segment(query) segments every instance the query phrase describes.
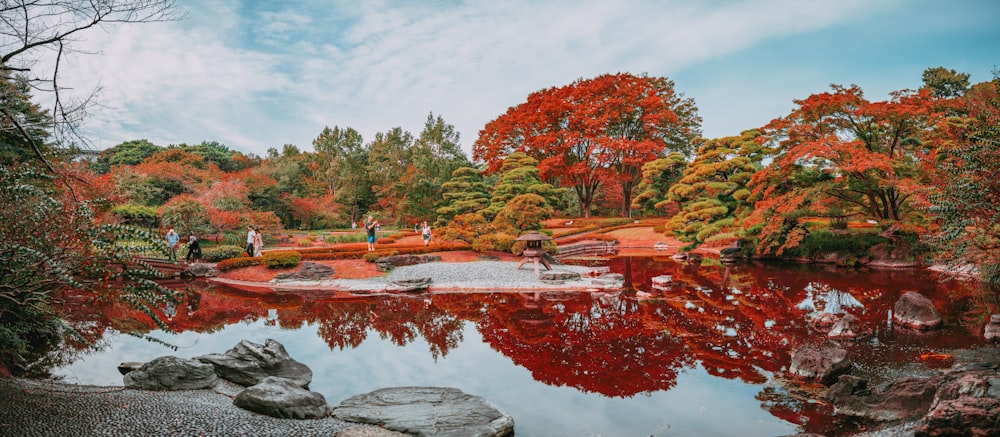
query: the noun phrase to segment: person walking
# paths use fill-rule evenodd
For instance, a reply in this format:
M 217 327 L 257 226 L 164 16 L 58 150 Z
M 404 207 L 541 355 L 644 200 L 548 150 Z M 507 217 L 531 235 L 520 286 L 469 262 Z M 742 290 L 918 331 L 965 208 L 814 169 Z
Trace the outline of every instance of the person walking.
M 429 245 L 431 238 L 431 228 L 427 221 L 422 221 L 421 233 L 425 247 Z
M 195 262 L 199 262 L 201 258 L 201 253 L 200 242 L 194 234 L 190 234 L 188 242 L 187 247 L 186 261 L 190 263 L 193 259 Z
M 253 257 L 258 257 L 262 256 L 262 251 L 263 243 L 262 234 L 259 230 L 255 232 L 253 245 L 254 253 Z
M 173 227 L 170 227 L 165 236 L 167 244 L 169 247 L 168 255 L 171 262 L 177 261 L 177 248 L 179 241 L 179 235 L 175 232 Z
M 375 251 L 376 233 L 377 228 L 378 230 L 379 225 L 378 221 L 374 219 L 369 215 L 364 227 L 367 234 L 368 251 Z
M 247 225 L 248 232 L 246 242 L 246 247 L 245 251 L 249 257 L 254 257 L 254 246 L 256 235 L 256 233 L 252 225 Z

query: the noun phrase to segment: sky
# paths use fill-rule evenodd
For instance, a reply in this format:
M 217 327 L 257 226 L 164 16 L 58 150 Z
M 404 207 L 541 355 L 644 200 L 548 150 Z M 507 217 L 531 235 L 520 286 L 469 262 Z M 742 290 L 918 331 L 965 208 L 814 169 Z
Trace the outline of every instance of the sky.
M 76 54 L 61 67 L 62 83 L 82 92 L 100 87 L 100 106 L 91 110 L 84 129 L 98 150 L 143 138 L 162 146 L 215 141 L 242 152 L 265 156 L 268 149 L 291 144 L 304 151 L 313 151 L 312 142 L 325 127 L 355 128 L 367 141 L 398 126 L 418 137 L 430 113 L 455 127 L 468 157 L 481 128 L 535 91 L 620 72 L 669 78 L 683 96 L 695 100 L 705 138 L 732 136 L 790 113 L 796 100 L 829 90 L 831 84 L 860 86 L 870 101 L 887 100 L 891 91 L 920 88 L 922 71 L 939 66 L 970 74 L 972 84 L 989 80 L 1000 63 L 1000 2 L 992 0 L 746 0 L 502 0 L 354 1 L 304 0 L 176 0 L 188 16 L 185 20 L 90 29 L 74 43 L 92 54 Z

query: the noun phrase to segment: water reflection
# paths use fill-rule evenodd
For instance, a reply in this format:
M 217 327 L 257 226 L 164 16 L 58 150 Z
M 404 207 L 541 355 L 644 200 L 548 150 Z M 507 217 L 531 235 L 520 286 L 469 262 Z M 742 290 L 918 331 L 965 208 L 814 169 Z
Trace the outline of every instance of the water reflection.
M 399 347 L 423 344 L 434 363 L 447 357 L 465 342 L 467 324 L 475 327 L 478 339 L 518 367 L 527 370 L 534 381 L 552 388 L 564 387 L 583 394 L 615 399 L 657 395 L 676 389 L 683 374 L 703 371 L 712 377 L 741 383 L 755 392 L 752 397 L 766 413 L 808 432 L 826 433 L 848 429 L 852 425 L 838 422 L 828 407 L 780 381 L 794 348 L 818 335 L 805 320 L 814 312 L 849 313 L 874 332 L 872 339 L 848 344 L 855 362 L 863 366 L 914 365 L 926 351 L 982 345 L 981 333 L 990 313 L 998 312 L 996 293 L 983 293 L 976 285 L 959 282 L 938 283 L 927 273 L 908 271 L 868 271 L 860 274 L 839 269 L 759 264 L 729 266 L 680 263 L 658 258 L 616 258 L 603 261 L 612 272 L 626 274 L 629 291 L 621 293 L 580 293 L 572 292 L 439 294 L 418 296 L 352 296 L 283 292 L 269 294 L 200 282 L 174 284 L 187 289 L 187 302 L 170 310 L 169 327 L 180 332 L 213 333 L 229 325 L 261 323 L 294 332 L 311 325 L 331 352 L 353 350 L 377 339 Z M 945 318 L 945 329 L 920 335 L 886 326 L 884 314 L 905 290 L 917 290 L 934 301 Z M 79 314 L 79 322 L 95 340 L 108 329 L 135 334 L 151 333 L 156 327 L 146 315 L 115 306 L 105 306 L 95 313 Z M 653 277 L 671 276 L 669 283 L 653 286 Z M 117 386 L 121 380 L 101 382 Z

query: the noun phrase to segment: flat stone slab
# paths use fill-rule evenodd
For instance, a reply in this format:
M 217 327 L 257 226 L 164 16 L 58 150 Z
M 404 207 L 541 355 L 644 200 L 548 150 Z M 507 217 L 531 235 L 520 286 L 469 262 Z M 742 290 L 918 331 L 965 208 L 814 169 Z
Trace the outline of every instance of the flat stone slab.
M 463 437 L 487 437 L 513 435 L 514 421 L 512 417 L 481 397 L 467 394 L 456 388 L 428 387 L 396 387 L 382 389 L 351 397 L 331 409 L 332 416 L 344 421 L 378 425 L 392 431 L 421 436 Z

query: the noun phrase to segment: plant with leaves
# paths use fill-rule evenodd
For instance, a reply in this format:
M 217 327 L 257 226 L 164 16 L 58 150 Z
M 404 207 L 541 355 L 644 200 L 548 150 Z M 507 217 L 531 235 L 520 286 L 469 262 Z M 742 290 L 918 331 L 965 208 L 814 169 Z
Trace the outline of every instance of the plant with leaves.
M 871 102 L 865 99 L 860 88 L 834 85 L 831 92 L 817 94 L 795 102 L 798 106 L 787 116 L 774 120 L 764 128 L 767 144 L 776 154 L 772 162 L 753 177 L 749 185 L 753 193 L 754 212 L 744 223 L 744 227 L 758 236 L 758 252 L 778 255 L 801 242 L 808 232 L 798 218 L 813 217 L 856 216 L 860 218 L 877 220 L 883 224 L 898 223 L 905 226 L 921 220 L 908 202 L 913 193 L 928 183 L 934 172 L 932 161 L 934 149 L 927 139 L 931 129 L 943 115 L 935 110 L 935 101 L 927 90 L 895 92 L 889 102 Z
M 347 220 L 353 222 L 360 220 L 362 214 L 374 200 L 366 170 L 367 164 L 367 155 L 361 134 L 351 127 L 341 128 L 336 126 L 332 129 L 326 127 L 313 142 L 322 176 L 328 191 L 339 205 L 346 209 Z
M 473 148 L 474 160 L 486 162 L 488 174 L 499 171 L 505 157 L 515 152 L 523 152 L 538 160 L 539 174 L 543 180 L 574 189 L 578 199 L 581 215 L 589 217 L 600 186 L 607 181 L 616 181 L 622 190 L 621 214 L 627 215 L 633 189 L 640 179 L 642 165 L 671 151 L 687 154 L 690 150 L 690 142 L 699 135 L 700 118 L 693 102 L 675 91 L 673 82 L 665 78 L 616 74 L 576 81 L 564 87 L 542 90 L 529 95 L 527 101 L 512 108 L 485 126 Z
M 979 268 L 983 280 L 1000 284 L 1000 87 L 1000 77 L 992 81 L 978 84 L 959 101 L 966 115 L 951 118 L 941 126 L 942 135 L 937 157 L 941 178 L 937 180 L 928 198 L 929 210 L 940 224 L 940 228 L 930 236 L 930 242 L 937 246 L 942 261 L 952 264 L 973 264 Z
M 682 178 L 668 189 L 668 200 L 683 205 L 683 209 L 672 217 L 666 225 L 666 234 L 675 236 L 681 241 L 690 243 L 681 250 L 691 250 L 712 238 L 722 241 L 734 241 L 737 237 L 737 222 L 748 215 L 752 209 L 749 199 L 750 193 L 746 186 L 752 175 L 762 167 L 761 163 L 766 153 L 758 142 L 760 134 L 757 130 L 743 131 L 741 136 L 702 141 L 694 159 L 684 170 Z
M 687 159 L 682 153 L 672 152 L 665 157 L 657 159 L 644 164 L 642 168 L 642 178 L 636 189 L 637 194 L 633 199 L 631 207 L 647 214 L 654 212 L 663 213 L 668 213 L 674 203 L 667 199 L 667 193 L 671 186 L 680 179 L 687 164 Z
M 542 196 L 530 193 L 519 195 L 506 204 L 493 221 L 494 229 L 513 235 L 520 235 L 523 231 L 540 230 L 544 221 L 552 216 L 553 210 Z
M 442 184 L 442 206 L 436 209 L 437 218 L 434 224 L 435 228 L 445 226 L 455 217 L 462 214 L 479 212 L 485 208 L 490 202 L 489 188 L 484 181 L 482 174 L 478 169 L 470 167 L 460 167 L 452 172 L 451 180 Z
M 208 209 L 193 196 L 184 194 L 174 197 L 159 209 L 159 217 L 162 227 L 173 227 L 181 235 L 203 235 L 219 229 L 213 226 L 209 218 Z
M 488 219 L 492 219 L 498 216 L 508 203 L 518 196 L 526 194 L 535 194 L 541 197 L 549 209 L 559 204 L 565 189 L 555 188 L 550 184 L 542 182 L 538 175 L 539 171 L 537 167 L 538 161 L 522 152 L 516 152 L 507 156 L 498 172 L 499 176 L 491 196 L 489 206 L 481 212 Z
M 57 191 L 51 175 L 24 167 L 16 168 L 0 167 L 0 259 L 4 259 L 0 266 L 0 364 L 18 373 L 25 371 L 33 356 L 56 344 L 73 327 L 60 321 L 63 315 L 55 311 L 51 305 L 67 296 L 80 295 L 90 299 L 116 300 L 125 302 L 157 319 L 155 315 L 157 309 L 178 301 L 178 293 L 163 287 L 152 280 L 163 275 L 142 261 L 141 256 L 150 253 L 166 253 L 165 242 L 157 235 L 129 226 L 98 223 L 91 203 L 68 201 L 66 192 Z
M 442 187 L 451 177 L 454 170 L 461 167 L 467 167 L 472 164 L 461 149 L 460 137 L 453 125 L 446 123 L 441 116 L 435 117 L 432 112 L 427 118 L 423 129 L 408 151 L 410 164 L 404 177 L 408 192 L 404 215 L 411 218 L 432 219 L 436 209 L 442 202 Z

